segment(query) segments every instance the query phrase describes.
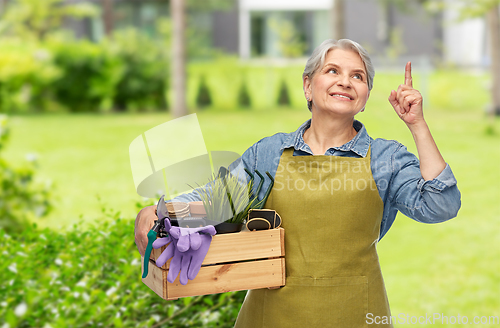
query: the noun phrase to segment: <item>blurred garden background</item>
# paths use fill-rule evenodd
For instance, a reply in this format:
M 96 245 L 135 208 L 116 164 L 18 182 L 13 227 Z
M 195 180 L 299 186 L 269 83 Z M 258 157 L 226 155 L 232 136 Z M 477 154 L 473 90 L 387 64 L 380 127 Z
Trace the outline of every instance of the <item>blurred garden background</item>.
M 129 163 L 128 147 L 132 140 L 148 129 L 188 113 L 197 113 L 208 150 L 225 150 L 241 153 L 258 140 L 278 132 L 291 132 L 310 117 L 303 95 L 301 76 L 308 55 L 324 38 L 349 38 L 359 42 L 371 53 L 376 72 L 374 86 L 366 110 L 358 115 L 372 137 L 398 140 L 416 153 L 412 136 L 387 102 L 390 92 L 404 82 L 404 63 L 412 60 L 414 86 L 423 93 L 426 120 L 442 153 L 457 178 L 462 195 L 462 207 L 457 218 L 438 225 L 419 224 L 401 214 L 378 248 L 393 316 L 411 317 L 439 314 L 447 317 L 468 316 L 468 323 L 478 327 L 500 327 L 500 49 L 499 0 L 297 0 L 293 1 L 231 0 L 0 0 L 0 253 L 0 327 L 232 327 L 245 291 L 164 301 L 140 281 L 140 257 L 133 240 L 134 217 L 141 208 L 157 201 L 140 197 L 135 190 Z M 411 326 L 449 327 L 455 324 L 438 321 Z

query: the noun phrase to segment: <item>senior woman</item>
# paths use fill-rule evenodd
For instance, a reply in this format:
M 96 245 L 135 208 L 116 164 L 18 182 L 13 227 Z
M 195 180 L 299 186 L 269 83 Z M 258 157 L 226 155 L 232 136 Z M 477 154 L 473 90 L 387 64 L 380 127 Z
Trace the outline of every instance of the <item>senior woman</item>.
M 427 223 L 443 222 L 456 216 L 460 206 L 460 195 L 453 173 L 442 157 L 433 139 L 422 112 L 422 95 L 412 87 L 411 64 L 406 64 L 404 84 L 390 94 L 389 101 L 398 115 L 411 131 L 418 151 L 419 159 L 397 141 L 371 138 L 362 123 L 354 119 L 355 115 L 364 110 L 373 85 L 374 70 L 367 52 L 356 42 L 346 39 L 325 41 L 316 48 L 307 62 L 303 75 L 303 89 L 312 117 L 292 133 L 280 133 L 260 140 L 246 151 L 239 160 L 230 166 L 231 173 L 238 174 L 245 168 L 250 170 L 269 171 L 275 178 L 274 187 L 264 207 L 276 210 L 282 216 L 282 226 L 285 230 L 286 286 L 276 290 L 259 289 L 248 292 L 234 327 L 363 327 L 372 324 L 391 327 L 389 306 L 375 245 L 389 231 L 398 211 L 415 220 Z M 142 210 L 136 220 L 136 242 L 142 255 L 148 240 L 145 236 L 155 218 L 153 206 Z M 197 200 L 196 192 L 176 198 L 182 201 Z

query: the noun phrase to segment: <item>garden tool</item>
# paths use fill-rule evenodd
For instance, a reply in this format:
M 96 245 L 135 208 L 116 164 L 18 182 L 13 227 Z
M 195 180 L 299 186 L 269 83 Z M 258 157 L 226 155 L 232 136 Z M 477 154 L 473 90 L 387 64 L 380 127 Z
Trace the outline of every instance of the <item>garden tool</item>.
M 257 173 L 261 179 L 257 188 L 256 194 L 258 195 L 259 194 L 261 189 L 264 182 L 264 178 L 257 169 L 255 173 Z M 253 187 L 254 176 L 250 172 L 248 169 L 244 168 L 245 172 L 250 176 L 251 184 Z M 250 195 L 251 200 L 253 197 L 254 199 L 254 196 L 252 192 Z
M 261 177 L 261 183 L 260 183 L 257 191 L 257 195 L 252 199 L 250 209 L 248 210 L 247 229 L 251 231 L 258 230 L 265 230 L 278 227 L 281 225 L 281 219 L 277 213 L 272 210 L 262 209 L 266 202 L 270 194 L 274 184 L 274 180 L 270 173 L 266 171 L 266 175 L 267 175 L 271 181 L 262 200 L 258 201 L 258 195 L 264 178 L 257 169 L 255 172 Z
M 257 170 L 254 171 L 261 179 L 257 188 L 255 196 L 252 192 L 252 188 L 254 179 L 254 176 L 248 169 L 244 168 L 245 172 L 250 176 L 249 191 L 249 201 L 247 205 L 244 210 L 236 214 L 235 217 L 240 217 L 239 222 L 243 221 L 241 217 L 246 217 L 250 209 L 259 209 L 263 207 L 266 202 L 274 183 L 273 177 L 267 171 L 266 174 L 270 178 L 271 182 L 267 190 L 263 199 L 259 201 L 258 196 L 263 185 L 264 181 L 264 176 Z
M 255 197 L 250 201 L 251 206 L 249 207 L 252 209 L 262 209 L 265 204 L 268 198 L 274 184 L 274 180 L 270 173 L 266 171 L 266 175 L 268 176 L 271 181 L 262 200 L 258 201 L 258 196 L 259 194 L 264 181 L 264 176 L 257 170 L 255 170 L 255 172 L 261 179 L 261 180 L 257 189 Z M 250 173 L 245 169 L 246 173 L 250 175 Z M 251 175 L 251 176 L 253 180 L 253 176 Z
M 170 230 L 170 223 L 167 209 L 165 203 L 163 194 L 158 202 L 156 212 L 156 214 L 159 219 L 154 221 L 154 225 L 148 233 L 147 235 L 148 239 L 148 244 L 145 252 L 144 259 L 144 269 L 143 273 L 142 278 L 146 278 L 148 274 L 149 263 L 149 259 L 151 254 L 153 242 L 155 241 L 159 232 L 167 237 L 168 237 L 168 230 Z M 167 221 L 167 229 L 165 229 L 165 221 Z
M 260 209 L 262 209 L 266 202 L 270 194 L 274 184 L 274 179 L 269 172 L 266 171 L 266 175 L 268 176 L 271 181 L 262 200 L 258 202 L 258 203 L 255 208 Z M 261 177 L 262 181 L 264 179 L 263 177 L 258 170 L 255 170 L 257 174 Z

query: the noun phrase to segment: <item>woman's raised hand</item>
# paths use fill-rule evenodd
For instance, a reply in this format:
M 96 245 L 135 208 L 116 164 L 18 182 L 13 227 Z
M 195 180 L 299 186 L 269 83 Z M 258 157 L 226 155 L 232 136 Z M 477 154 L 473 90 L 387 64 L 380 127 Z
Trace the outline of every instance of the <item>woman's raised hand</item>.
M 389 97 L 389 101 L 400 118 L 404 121 L 411 132 L 415 142 L 419 156 L 421 173 L 424 180 L 431 180 L 437 177 L 445 168 L 446 164 L 437 147 L 426 123 L 423 117 L 422 104 L 422 96 L 418 90 L 413 89 L 411 71 L 411 63 L 407 62 L 405 70 L 405 83 L 399 86 L 397 92 L 392 90 Z
M 411 62 L 407 62 L 405 69 L 405 83 L 400 85 L 396 91 L 392 90 L 388 99 L 391 104 L 398 115 L 406 124 L 410 126 L 415 124 L 424 122 L 422 106 L 423 98 L 419 91 L 413 88 L 411 72 Z

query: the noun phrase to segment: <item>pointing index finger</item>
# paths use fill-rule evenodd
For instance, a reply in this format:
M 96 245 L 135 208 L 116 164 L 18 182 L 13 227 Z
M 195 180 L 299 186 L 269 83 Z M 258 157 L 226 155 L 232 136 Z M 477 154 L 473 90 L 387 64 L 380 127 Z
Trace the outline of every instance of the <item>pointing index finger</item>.
M 411 61 L 407 62 L 405 69 L 405 85 L 412 87 L 412 83 L 411 68 Z

